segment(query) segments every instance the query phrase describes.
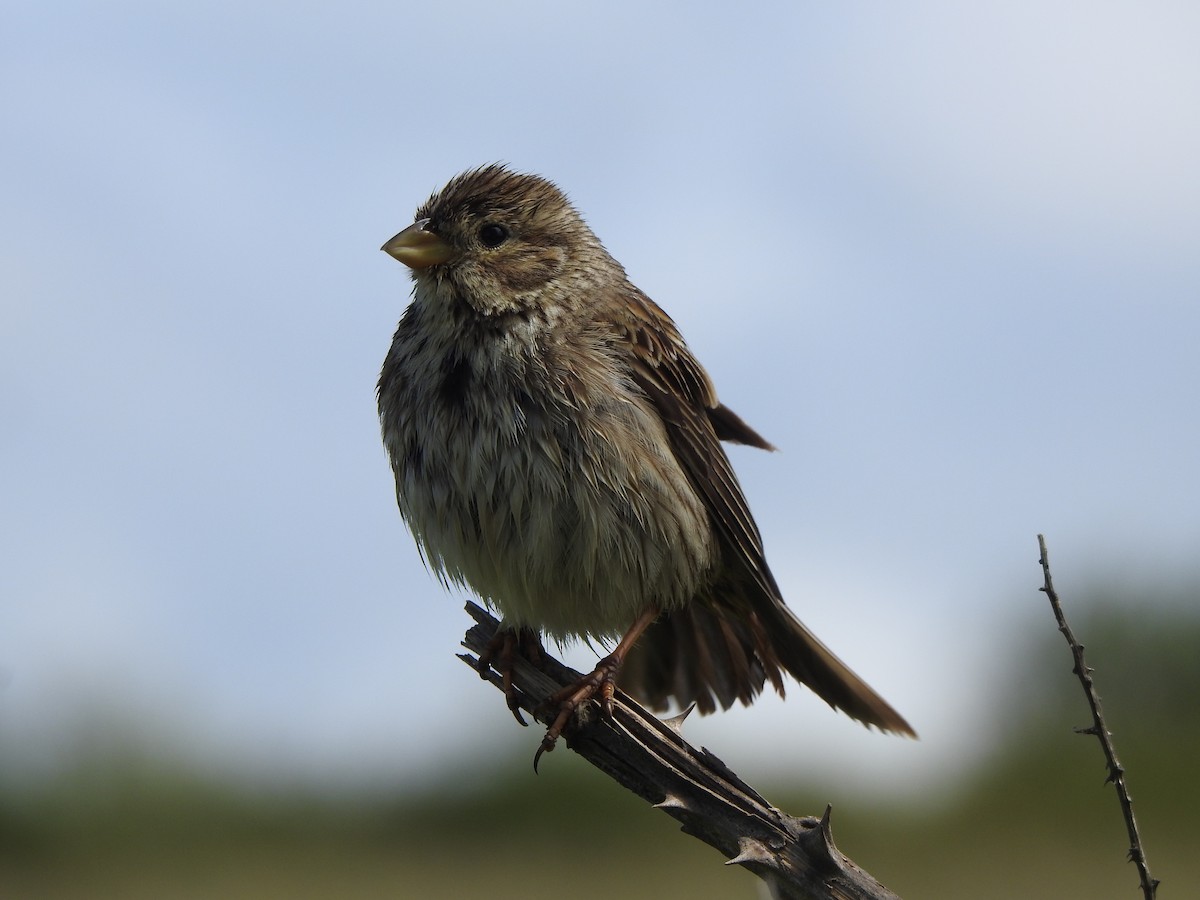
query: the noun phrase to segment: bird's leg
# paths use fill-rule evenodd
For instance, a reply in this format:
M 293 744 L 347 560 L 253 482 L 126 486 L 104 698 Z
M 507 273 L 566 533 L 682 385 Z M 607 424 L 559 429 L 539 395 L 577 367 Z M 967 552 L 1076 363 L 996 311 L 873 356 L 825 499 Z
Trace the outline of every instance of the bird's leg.
M 535 758 L 535 771 L 540 754 L 553 750 L 556 742 L 575 710 L 582 704 L 593 699 L 598 700 L 603 717 L 612 719 L 613 711 L 613 698 L 616 686 L 616 677 L 629 651 L 644 632 L 658 617 L 659 609 L 649 608 L 642 613 L 624 635 L 614 650 L 600 661 L 592 672 L 552 695 L 546 703 L 550 706 L 559 705 L 558 714 L 546 732 Z
M 501 676 L 503 689 L 508 707 L 518 722 L 523 726 L 527 725 L 520 712 L 519 696 L 511 678 L 515 657 L 519 655 L 538 668 L 542 667 L 544 651 L 537 631 L 529 627 L 513 628 L 502 626 L 491 639 L 478 659 L 477 668 L 482 678 L 486 678 L 489 668 L 494 668 Z

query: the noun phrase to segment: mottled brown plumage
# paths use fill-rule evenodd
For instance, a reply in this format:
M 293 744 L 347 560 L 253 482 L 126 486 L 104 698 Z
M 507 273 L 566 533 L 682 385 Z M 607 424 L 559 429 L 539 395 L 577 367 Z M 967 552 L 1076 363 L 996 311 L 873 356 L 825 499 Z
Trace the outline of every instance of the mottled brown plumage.
M 764 557 L 761 537 L 720 441 L 772 449 L 767 441 L 719 401 L 709 376 L 691 354 L 671 319 L 628 279 L 556 186 L 539 177 L 490 166 L 459 175 L 418 210 L 415 222 L 383 247 L 412 268 L 416 285 L 379 378 L 379 404 L 384 440 L 395 473 L 399 506 L 429 566 L 444 580 L 469 586 L 503 615 L 509 629 L 532 629 L 556 638 L 624 639 L 579 689 L 558 698 L 564 711 L 547 736 L 551 745 L 574 706 L 594 696 L 604 704 L 618 675 L 621 687 L 656 707 L 694 702 L 702 712 L 753 700 L 768 680 L 782 695 L 786 671 L 835 707 L 882 730 L 913 735 L 908 723 L 812 635 L 786 607 Z

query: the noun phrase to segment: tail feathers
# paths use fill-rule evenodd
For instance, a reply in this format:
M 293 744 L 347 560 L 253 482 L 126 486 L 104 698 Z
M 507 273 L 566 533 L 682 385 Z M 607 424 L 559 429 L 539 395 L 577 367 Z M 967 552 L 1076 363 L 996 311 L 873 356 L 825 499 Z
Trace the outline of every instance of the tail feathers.
M 736 701 L 750 706 L 768 680 L 781 696 L 784 692 L 784 670 L 831 705 L 859 721 L 885 731 L 915 737 L 916 733 L 906 720 L 816 638 L 781 602 L 776 601 L 748 614 L 697 602 L 662 615 L 640 638 L 625 660 L 620 679 L 621 687 L 653 709 L 665 709 L 673 698 L 682 707 L 694 703 L 702 714 L 731 707 Z
M 776 603 L 768 613 L 771 641 L 785 669 L 798 681 L 806 685 L 831 706 L 842 711 L 861 722 L 895 734 L 916 737 L 916 732 L 902 716 L 811 633 L 783 603 Z
M 738 701 L 749 706 L 762 689 L 767 677 L 782 693 L 783 685 L 778 663 L 771 654 L 764 654 L 765 636 L 761 628 L 731 616 L 722 609 L 699 603 L 693 603 L 662 616 L 641 636 L 623 664 L 620 682 L 622 688 L 653 709 L 662 710 L 674 699 L 682 708 L 694 703 L 702 714 L 728 708 Z

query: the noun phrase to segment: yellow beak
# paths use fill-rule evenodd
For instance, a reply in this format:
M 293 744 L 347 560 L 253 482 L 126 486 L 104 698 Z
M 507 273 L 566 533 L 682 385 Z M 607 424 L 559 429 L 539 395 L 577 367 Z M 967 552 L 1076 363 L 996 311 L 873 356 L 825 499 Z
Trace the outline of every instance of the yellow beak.
M 453 248 L 434 232 L 425 229 L 430 220 L 420 219 L 387 241 L 381 249 L 399 261 L 414 269 L 422 269 L 448 261 L 454 254 Z

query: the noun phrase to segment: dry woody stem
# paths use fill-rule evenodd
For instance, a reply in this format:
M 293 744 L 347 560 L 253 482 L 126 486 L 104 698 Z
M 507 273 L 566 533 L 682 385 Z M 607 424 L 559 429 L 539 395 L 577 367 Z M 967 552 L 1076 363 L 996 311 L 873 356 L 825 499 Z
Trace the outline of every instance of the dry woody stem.
M 594 703 L 582 708 L 562 734 L 568 747 L 629 790 L 680 822 L 683 831 L 719 850 L 727 859 L 727 865 L 741 865 L 764 880 L 776 900 L 810 900 L 815 897 L 842 900 L 899 900 L 895 895 L 837 850 L 831 837 L 829 807 L 820 818 L 791 816 L 775 808 L 706 749 L 692 747 L 679 733 L 682 717 L 663 722 L 618 690 L 611 720 L 598 714 Z M 553 720 L 557 707 L 544 708 L 544 700 L 582 676 L 545 653 L 539 669 L 518 657 L 512 675 L 521 708 L 543 723 Z M 478 623 L 467 632 L 462 645 L 472 652 L 459 655 L 472 668 L 498 629 L 498 622 L 477 604 L 467 603 L 467 610 Z M 501 689 L 502 678 L 490 670 L 485 677 Z
M 1040 562 L 1043 571 L 1044 585 L 1040 590 L 1047 595 L 1060 630 L 1069 645 L 1074 661 L 1073 671 L 1080 680 L 1092 714 L 1092 726 L 1076 729 L 1078 733 L 1095 735 L 1101 744 L 1108 770 L 1107 781 L 1113 783 L 1119 799 L 1130 842 L 1129 857 L 1137 867 L 1144 900 L 1153 900 L 1159 881 L 1151 876 L 1133 810 L 1132 803 L 1125 781 L 1125 772 L 1117 757 L 1111 735 L 1106 726 L 1099 697 L 1096 691 L 1092 674 L 1093 670 L 1086 665 L 1084 658 L 1084 647 L 1075 637 L 1067 622 L 1058 596 L 1053 585 L 1044 535 L 1038 535 Z

